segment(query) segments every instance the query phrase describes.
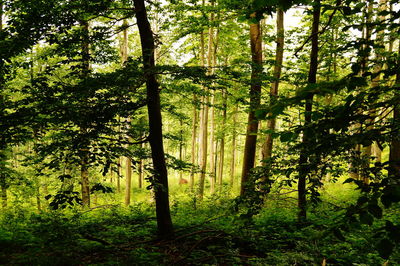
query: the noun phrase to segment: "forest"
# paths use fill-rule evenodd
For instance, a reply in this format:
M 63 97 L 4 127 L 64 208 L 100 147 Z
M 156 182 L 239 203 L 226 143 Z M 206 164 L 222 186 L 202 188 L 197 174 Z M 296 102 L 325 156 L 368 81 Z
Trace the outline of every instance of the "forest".
M 386 265 L 400 265 L 400 3 L 396 0 L 66 0 L 0 0 L 0 265 Z

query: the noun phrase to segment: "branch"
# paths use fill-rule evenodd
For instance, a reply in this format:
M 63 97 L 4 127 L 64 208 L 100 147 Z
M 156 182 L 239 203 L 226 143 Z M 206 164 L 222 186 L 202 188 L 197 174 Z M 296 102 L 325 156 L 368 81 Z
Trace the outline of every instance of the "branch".
M 332 13 L 329 17 L 329 18 L 327 23 L 322 30 L 316 33 L 318 35 L 322 34 L 323 33 L 327 30 L 330 25 L 332 21 L 334 16 L 339 8 L 340 3 L 341 5 L 341 0 L 337 0 L 336 5 L 333 12 Z M 315 34 L 311 34 L 301 46 L 295 51 L 294 56 L 298 57 L 297 56 L 298 52 L 300 52 L 304 47 L 312 38 Z

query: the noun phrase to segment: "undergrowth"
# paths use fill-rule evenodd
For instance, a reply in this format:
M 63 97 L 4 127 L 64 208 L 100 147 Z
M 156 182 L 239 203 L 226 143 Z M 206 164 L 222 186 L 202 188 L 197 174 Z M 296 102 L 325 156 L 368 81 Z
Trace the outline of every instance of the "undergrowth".
M 91 210 L 71 209 L 60 211 L 45 210 L 38 212 L 28 208 L 16 207 L 6 209 L 0 216 L 0 265 L 7 265 L 320 265 L 324 262 L 328 265 L 381 265 L 386 262 L 380 258 L 374 247 L 373 228 L 382 226 L 379 221 L 370 226 L 362 226 L 347 233 L 344 241 L 337 238 L 330 231 L 342 214 L 347 202 L 353 201 L 356 197 L 353 192 L 346 191 L 341 194 L 332 189 L 334 195 L 323 191 L 322 201 L 319 205 L 309 208 L 309 219 L 306 225 L 299 226 L 296 221 L 296 208 L 294 200 L 277 196 L 266 200 L 265 205 L 261 212 L 251 218 L 243 218 L 235 208 L 233 200 L 226 195 L 209 197 L 200 202 L 189 196 L 176 197 L 171 200 L 171 210 L 175 227 L 175 237 L 168 240 L 160 240 L 156 238 L 156 225 L 154 208 L 143 202 L 136 203 L 129 207 L 106 205 Z M 389 260 L 389 265 L 398 265 L 400 261 L 400 253 L 396 249 Z M 400 215 L 395 209 L 386 213 L 386 219 L 398 219 Z

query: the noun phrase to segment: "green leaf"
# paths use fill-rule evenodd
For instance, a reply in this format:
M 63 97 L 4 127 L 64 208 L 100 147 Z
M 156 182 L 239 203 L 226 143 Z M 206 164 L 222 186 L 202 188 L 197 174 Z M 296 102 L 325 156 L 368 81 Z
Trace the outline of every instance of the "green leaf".
M 343 182 L 344 183 L 342 184 L 351 183 L 355 181 L 353 178 L 349 178 L 347 179 Z
M 263 109 L 260 109 L 255 111 L 255 115 L 258 120 L 261 120 L 265 119 L 265 118 L 268 113 L 267 111 Z
M 281 142 L 286 142 L 291 141 L 296 135 L 297 137 L 297 134 L 293 132 L 288 131 L 286 132 L 281 133 L 280 138 Z
M 384 238 L 386 239 L 382 239 L 377 245 L 377 249 L 380 256 L 385 259 L 388 259 L 392 253 L 394 246 L 392 242 L 388 239 Z

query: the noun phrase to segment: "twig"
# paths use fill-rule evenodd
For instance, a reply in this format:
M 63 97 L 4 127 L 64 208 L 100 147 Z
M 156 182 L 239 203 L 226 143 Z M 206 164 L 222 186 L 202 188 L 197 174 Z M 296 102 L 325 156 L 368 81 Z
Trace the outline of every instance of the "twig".
M 97 238 L 93 236 L 87 234 L 81 233 L 81 236 L 86 239 L 89 240 L 94 241 L 100 243 L 104 245 L 111 245 L 110 243 L 102 239 Z
M 322 30 L 316 33 L 310 35 L 302 45 L 295 51 L 294 56 L 298 57 L 297 56 L 298 52 L 300 52 L 304 47 L 311 39 L 314 35 L 319 35 L 325 32 L 330 25 L 332 21 L 334 16 L 339 8 L 340 3 L 341 5 L 341 0 L 337 0 L 336 5 L 333 12 L 332 13 L 329 17 L 327 24 L 326 24 Z

